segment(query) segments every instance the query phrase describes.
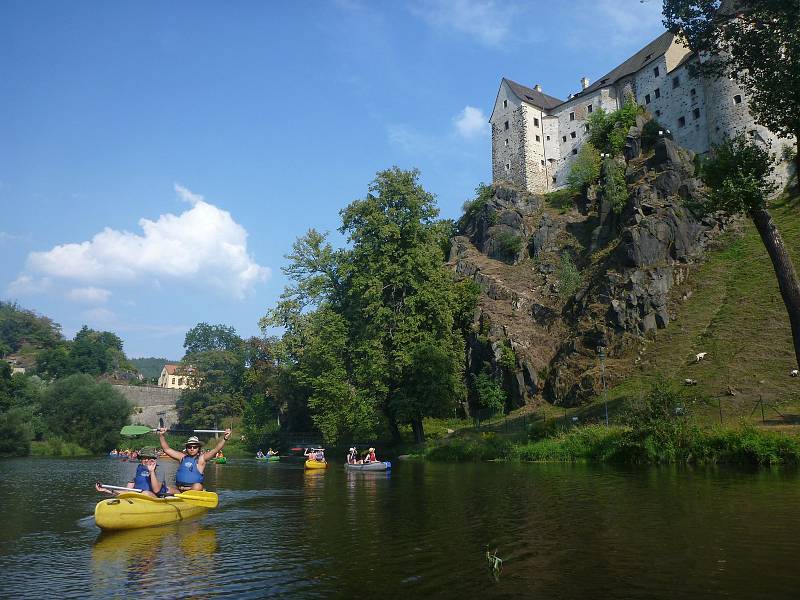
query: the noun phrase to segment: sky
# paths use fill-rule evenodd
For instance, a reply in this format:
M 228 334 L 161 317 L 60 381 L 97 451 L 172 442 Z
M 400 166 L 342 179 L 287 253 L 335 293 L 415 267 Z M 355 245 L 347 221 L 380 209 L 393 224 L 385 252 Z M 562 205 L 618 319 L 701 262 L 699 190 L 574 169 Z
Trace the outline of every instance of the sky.
M 655 0 L 574 0 L 570 2 L 499 0 L 410 0 L 406 2 L 355 0 L 292 2 L 177 0 L 173 2 L 4 0 L 0 12 L 0 297 L 53 318 L 70 339 L 82 325 L 118 333 L 129 357 L 156 356 L 180 359 L 185 332 L 199 322 L 232 325 L 241 336 L 259 335 L 258 322 L 279 297 L 287 281 L 281 270 L 294 240 L 311 228 L 331 232 L 332 243 L 341 245 L 339 211 L 355 199 L 363 198 L 377 171 L 395 166 L 420 169 L 420 184 L 435 195 L 443 218 L 457 218 L 479 182 L 491 182 L 491 147 L 488 120 L 502 76 L 562 98 L 580 89 L 581 76 L 597 79 L 661 33 L 661 3 Z

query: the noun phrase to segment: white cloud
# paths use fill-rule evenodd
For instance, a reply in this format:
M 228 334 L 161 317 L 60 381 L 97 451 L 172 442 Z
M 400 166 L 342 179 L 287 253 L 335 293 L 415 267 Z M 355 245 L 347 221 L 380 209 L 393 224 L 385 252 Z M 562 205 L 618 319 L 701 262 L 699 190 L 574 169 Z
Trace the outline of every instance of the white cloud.
M 71 300 L 78 302 L 95 303 L 105 303 L 111 295 L 110 290 L 89 286 L 91 287 L 76 288 L 72 289 L 67 293 L 67 297 Z
M 411 6 L 411 11 L 422 18 L 431 25 L 435 27 L 450 29 L 469 35 L 474 36 L 482 43 L 489 46 L 496 46 L 503 42 L 510 34 L 512 20 L 516 12 L 510 2 L 496 2 L 492 0 L 430 0 L 423 2 L 417 2 Z
M 30 234 L 21 235 L 13 234 L 4 231 L 0 231 L 0 242 L 12 242 L 19 241 L 29 242 L 33 239 Z
M 489 127 L 488 119 L 478 107 L 466 106 L 454 119 L 455 125 L 458 132 L 463 138 L 470 139 L 483 136 L 488 135 L 490 130 Z
M 155 221 L 143 218 L 139 221 L 143 234 L 106 228 L 88 241 L 59 245 L 46 252 L 29 253 L 27 264 L 29 270 L 64 279 L 102 284 L 139 282 L 143 280 L 205 284 L 242 299 L 257 283 L 267 279 L 271 273 L 269 268 L 258 265 L 247 252 L 247 231 L 233 219 L 230 213 L 207 202 L 202 197 L 175 183 L 175 192 L 192 207 L 179 215 L 169 213 L 161 215 Z
M 51 287 L 51 281 L 48 277 L 37 278 L 23 273 L 8 285 L 6 289 L 7 293 L 11 296 L 17 296 L 32 295 L 44 292 Z

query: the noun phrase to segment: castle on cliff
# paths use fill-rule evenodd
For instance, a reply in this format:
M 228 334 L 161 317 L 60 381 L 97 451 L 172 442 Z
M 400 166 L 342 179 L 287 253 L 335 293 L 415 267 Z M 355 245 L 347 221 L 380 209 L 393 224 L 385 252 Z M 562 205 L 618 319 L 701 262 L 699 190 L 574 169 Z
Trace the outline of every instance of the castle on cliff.
M 707 152 L 726 137 L 745 132 L 757 140 L 771 143 L 773 152 L 780 156 L 782 147 L 788 143 L 754 121 L 749 111 L 747 94 L 732 80 L 725 77 L 718 79 L 696 79 L 689 76 L 688 65 L 702 59 L 681 43 L 673 33 L 665 32 L 593 84 L 585 76 L 581 80 L 581 89 L 564 100 L 545 94 L 539 84 L 530 88 L 505 78 L 501 82 L 490 120 L 492 132 L 492 176 L 494 181 L 503 180 L 510 181 L 533 192 L 541 193 L 564 187 L 568 173 L 581 145 L 588 138 L 587 117 L 600 108 L 608 112 L 619 109 L 630 95 L 670 132 L 677 143 L 699 154 Z M 778 177 L 785 173 L 786 163 L 782 163 Z

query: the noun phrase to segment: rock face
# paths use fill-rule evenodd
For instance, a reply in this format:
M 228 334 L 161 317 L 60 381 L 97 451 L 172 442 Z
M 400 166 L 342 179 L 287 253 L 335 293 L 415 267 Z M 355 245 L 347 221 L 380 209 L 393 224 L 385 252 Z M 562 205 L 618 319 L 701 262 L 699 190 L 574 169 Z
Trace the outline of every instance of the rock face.
M 631 351 L 644 336 L 653 335 L 671 322 L 671 290 L 689 277 L 694 264 L 701 259 L 708 243 L 728 224 L 712 217 L 697 218 L 689 207 L 702 196 L 702 184 L 694 176 L 694 156 L 666 137 L 657 138 L 652 152 L 644 154 L 640 136 L 646 120 L 641 117 L 628 133 L 625 149 L 628 202 L 619 212 L 595 189 L 575 198 L 572 210 L 548 206 L 548 200 L 497 182 L 492 187 L 492 196 L 460 222 L 460 236 L 455 238 L 450 259 L 457 276 L 473 278 L 482 291 L 467 363 L 473 374 L 488 368 L 499 377 L 509 395 L 508 408 L 542 400 L 569 405 L 585 401 L 601 391 L 597 346 L 604 346 L 610 361 Z M 568 289 L 563 254 L 572 255 L 582 277 L 576 291 L 566 296 L 560 290 Z M 525 243 L 512 257 L 502 251 L 502 239 L 508 235 L 519 236 Z M 513 349 L 514 367 L 501 357 L 503 344 Z M 613 381 L 613 367 L 605 375 Z
M 524 258 L 526 251 L 526 242 L 530 236 L 531 217 L 539 212 L 541 208 L 538 198 L 526 191 L 509 186 L 500 185 L 492 188 L 493 194 L 489 197 L 479 198 L 473 206 L 471 215 L 465 215 L 461 224 L 462 233 L 486 256 L 513 264 Z

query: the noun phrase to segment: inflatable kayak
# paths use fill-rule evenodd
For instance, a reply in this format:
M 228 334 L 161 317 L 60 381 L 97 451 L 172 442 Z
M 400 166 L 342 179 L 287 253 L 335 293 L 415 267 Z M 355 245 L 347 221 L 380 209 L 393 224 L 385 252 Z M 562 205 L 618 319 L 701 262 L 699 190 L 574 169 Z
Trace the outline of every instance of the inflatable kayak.
M 219 457 L 221 458 L 216 458 L 212 459 L 215 463 L 220 464 L 226 464 L 227 460 L 227 457 Z
M 269 462 L 273 462 L 281 460 L 279 455 L 274 455 L 272 456 L 256 457 L 256 460 L 260 461 Z
M 324 469 L 328 466 L 327 462 L 306 460 L 305 463 L 305 469 Z
M 157 498 L 133 492 L 125 492 L 114 498 L 102 500 L 95 507 L 95 521 L 98 527 L 104 530 L 121 530 L 155 526 L 177 522 L 204 513 L 207 509 L 216 507 L 218 500 L 217 495 L 212 492 L 195 492 L 194 494 L 202 496 L 202 500 L 192 501 L 182 498 L 180 494 L 164 498 Z M 188 497 L 193 492 L 186 492 Z
M 378 462 L 374 462 L 362 464 L 345 464 L 345 468 L 350 471 L 385 471 L 391 469 L 391 462 L 387 461 L 382 461 Z

